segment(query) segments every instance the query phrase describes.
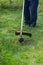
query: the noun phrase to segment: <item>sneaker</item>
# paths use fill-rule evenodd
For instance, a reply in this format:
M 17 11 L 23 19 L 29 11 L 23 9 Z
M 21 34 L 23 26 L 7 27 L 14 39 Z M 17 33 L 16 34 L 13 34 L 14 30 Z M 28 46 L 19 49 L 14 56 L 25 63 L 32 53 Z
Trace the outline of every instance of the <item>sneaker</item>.
M 28 25 L 31 27 L 36 27 L 36 23 L 34 23 L 32 24 Z

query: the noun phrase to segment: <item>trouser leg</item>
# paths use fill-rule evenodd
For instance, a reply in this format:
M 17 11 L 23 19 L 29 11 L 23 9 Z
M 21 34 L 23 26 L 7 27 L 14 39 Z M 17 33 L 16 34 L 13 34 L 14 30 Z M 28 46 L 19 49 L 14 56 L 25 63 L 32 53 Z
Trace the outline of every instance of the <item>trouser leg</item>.
M 24 11 L 24 19 L 26 24 L 29 24 L 30 22 L 30 13 L 29 8 L 30 2 L 27 0 L 25 0 Z
M 35 26 L 36 25 L 37 15 L 37 10 L 38 4 L 38 0 L 32 0 L 30 3 L 30 7 L 31 13 L 30 20 L 32 21 L 29 23 L 33 25 L 31 26 Z

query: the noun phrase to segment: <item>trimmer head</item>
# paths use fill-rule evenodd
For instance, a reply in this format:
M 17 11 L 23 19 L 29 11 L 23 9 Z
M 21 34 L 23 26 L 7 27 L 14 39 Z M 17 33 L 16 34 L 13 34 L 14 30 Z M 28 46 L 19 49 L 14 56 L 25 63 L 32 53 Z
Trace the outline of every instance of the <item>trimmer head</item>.
M 22 35 L 28 35 L 26 36 L 32 37 L 32 34 L 30 33 L 28 33 L 24 31 L 23 30 Z M 20 35 L 20 31 L 16 31 L 18 32 L 15 32 L 16 35 Z
M 25 39 L 21 37 L 20 39 L 19 37 L 19 41 L 21 44 L 24 40 Z

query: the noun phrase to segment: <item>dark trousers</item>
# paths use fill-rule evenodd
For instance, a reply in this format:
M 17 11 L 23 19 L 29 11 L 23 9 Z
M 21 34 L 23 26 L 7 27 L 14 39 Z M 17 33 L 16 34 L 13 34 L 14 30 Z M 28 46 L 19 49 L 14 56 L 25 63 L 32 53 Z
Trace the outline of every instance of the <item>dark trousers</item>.
M 25 23 L 31 25 L 32 23 L 33 26 L 36 25 L 37 15 L 37 10 L 38 4 L 38 0 L 25 0 L 24 11 L 24 17 Z

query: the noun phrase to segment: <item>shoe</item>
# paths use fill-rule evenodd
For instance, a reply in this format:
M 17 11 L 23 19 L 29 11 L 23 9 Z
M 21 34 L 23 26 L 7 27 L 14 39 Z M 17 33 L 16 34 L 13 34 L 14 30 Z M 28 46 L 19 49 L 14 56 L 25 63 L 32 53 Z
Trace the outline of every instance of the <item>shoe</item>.
M 36 27 L 36 23 L 32 24 L 30 24 L 29 27 Z
M 24 22 L 23 27 L 28 26 L 30 25 L 26 23 L 25 24 Z
M 36 27 L 36 25 L 29 25 L 29 27 Z
M 25 25 L 29 25 L 29 23 L 25 23 Z

